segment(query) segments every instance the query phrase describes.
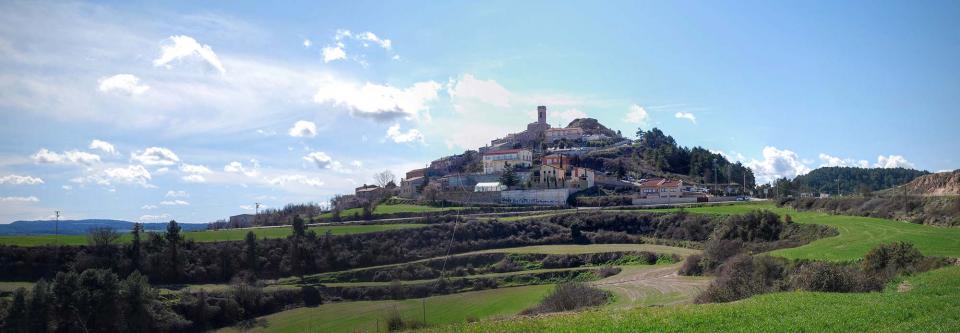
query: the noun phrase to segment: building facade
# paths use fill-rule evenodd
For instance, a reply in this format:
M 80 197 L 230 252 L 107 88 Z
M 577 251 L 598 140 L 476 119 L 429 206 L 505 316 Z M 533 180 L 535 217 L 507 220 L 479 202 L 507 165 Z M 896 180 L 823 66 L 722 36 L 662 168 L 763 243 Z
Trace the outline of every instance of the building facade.
M 553 142 L 565 139 L 569 141 L 580 139 L 584 134 L 583 130 L 578 127 L 571 127 L 567 128 L 552 128 L 545 130 L 544 134 L 546 142 Z
M 641 198 L 678 198 L 682 196 L 681 188 L 683 184 L 683 182 L 679 180 L 675 180 L 659 178 L 652 179 L 648 179 L 642 180 L 639 186 L 640 188 Z
M 531 150 L 524 149 L 510 149 L 506 150 L 502 150 L 492 151 L 484 153 L 482 157 L 484 174 L 489 174 L 501 172 L 505 171 L 508 166 L 513 167 L 528 167 L 532 166 L 533 155 Z

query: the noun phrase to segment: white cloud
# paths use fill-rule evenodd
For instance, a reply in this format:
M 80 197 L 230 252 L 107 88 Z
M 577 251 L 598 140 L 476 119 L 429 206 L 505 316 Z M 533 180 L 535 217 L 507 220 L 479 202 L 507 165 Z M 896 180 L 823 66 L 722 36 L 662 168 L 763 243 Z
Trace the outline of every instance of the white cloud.
M 199 58 L 222 74 L 226 72 L 225 68 L 210 46 L 201 44 L 191 37 L 183 35 L 171 36 L 164 45 L 161 45 L 161 56 L 153 61 L 154 66 L 163 66 L 170 68 L 170 63 L 174 61 L 183 61 L 184 59 Z
M 426 112 L 429 108 L 426 104 L 438 98 L 438 90 L 442 87 L 439 83 L 432 81 L 418 82 L 407 88 L 401 89 L 387 85 L 382 85 L 367 83 L 362 86 L 336 81 L 325 82 L 320 86 L 313 98 L 316 103 L 322 104 L 327 103 L 348 108 L 354 115 L 371 118 L 378 120 L 391 120 L 402 117 L 415 120 L 427 116 Z
M 298 121 L 289 129 L 288 134 L 293 137 L 315 137 L 317 133 L 317 128 L 315 123 L 309 121 L 301 120 Z
M 131 154 L 131 159 L 147 166 L 169 166 L 178 164 L 180 161 L 179 157 L 169 149 L 161 147 L 150 147 L 142 152 L 138 151 Z
M 251 165 L 252 166 L 248 167 L 244 166 L 241 162 L 237 161 L 233 161 L 224 166 L 223 171 L 231 173 L 240 173 L 245 175 L 249 177 L 255 177 L 259 175 L 259 162 L 255 159 L 250 159 Z
M 324 62 L 327 63 L 338 60 L 346 59 L 346 54 L 343 48 L 343 43 L 338 43 L 334 46 L 327 46 L 321 49 Z
M 141 206 L 141 209 L 144 210 L 151 210 L 156 209 L 159 207 L 155 205 L 148 205 L 150 204 Z
M 188 192 L 181 190 L 173 191 L 175 190 L 168 190 L 168 192 L 166 192 L 165 197 L 176 198 L 181 197 L 186 198 L 190 196 Z
M 306 161 L 316 164 L 318 168 L 325 169 L 330 169 L 334 167 L 334 162 L 330 156 L 323 152 L 312 152 L 302 158 Z
M 362 168 L 363 164 L 361 161 L 355 160 L 350 163 L 353 167 L 358 169 L 361 168 Z
M 39 202 L 39 199 L 35 196 L 24 197 L 22 196 L 8 196 L 4 197 L 0 197 L 0 202 Z
M 387 39 L 382 39 L 377 36 L 373 33 L 368 31 L 369 32 L 364 32 L 353 35 L 357 40 L 372 42 L 378 45 L 382 48 L 386 50 L 390 50 L 392 46 L 391 40 Z
M 695 115 L 689 112 L 677 112 L 676 114 L 675 112 L 675 117 L 679 119 L 686 119 L 694 123 L 696 123 L 696 119 Z
M 318 178 L 312 178 L 302 175 L 282 175 L 267 180 L 269 184 L 274 185 L 283 186 L 288 184 L 295 183 L 305 185 L 312 187 L 321 187 L 325 184 Z
M 124 168 L 110 168 L 103 170 L 101 176 L 94 176 L 100 179 L 99 183 L 103 184 L 102 180 L 106 180 L 105 185 L 109 185 L 115 182 L 132 184 L 136 184 L 145 187 L 149 187 L 153 186 L 148 183 L 152 178 L 151 174 L 141 165 L 131 165 Z
M 304 39 L 302 44 L 303 44 L 304 47 L 308 48 L 312 46 L 312 43 L 310 39 Z
M 213 172 L 205 166 L 201 165 L 194 165 L 183 163 L 179 167 L 182 172 L 193 174 L 210 174 Z
M 882 168 L 915 168 L 915 165 L 907 160 L 901 155 L 890 155 L 886 156 L 880 155 L 876 164 L 875 163 L 875 167 Z
M 98 88 L 100 92 L 107 93 L 114 92 L 129 95 L 139 95 L 150 89 L 149 85 L 139 84 L 140 80 L 137 76 L 130 74 L 119 74 L 108 77 L 100 78 Z
M 142 222 L 151 221 L 156 221 L 165 220 L 170 218 L 169 214 L 163 213 L 165 214 L 153 215 L 143 215 L 138 218 L 138 220 Z
M 792 178 L 799 175 L 805 174 L 811 170 L 809 167 L 804 164 L 795 152 L 788 150 L 780 150 L 772 146 L 768 146 L 763 149 L 763 160 L 753 160 L 745 164 L 752 169 L 757 178 L 763 182 L 769 182 L 781 177 Z
M 868 168 L 870 165 L 869 161 L 865 160 L 846 159 L 829 155 L 830 154 L 820 153 L 818 157 L 822 162 L 821 167 L 855 167 Z
M 89 145 L 88 149 L 98 150 L 114 155 L 119 154 L 114 145 L 108 142 L 96 139 L 93 139 Z
M 61 188 L 67 191 L 69 191 L 73 189 L 74 188 L 70 185 L 62 185 Z
M 498 107 L 509 107 L 512 94 L 506 89 L 494 80 L 481 80 L 477 79 L 471 74 L 465 74 L 460 78 L 455 80 L 451 78 L 448 84 L 447 93 L 451 98 L 472 99 L 480 101 Z
M 644 125 L 648 123 L 649 115 L 647 111 L 642 107 L 636 104 L 630 106 L 628 111 L 623 121 L 628 123 Z
M 395 124 L 388 128 L 386 135 L 387 137 L 396 143 L 423 142 L 423 135 L 419 130 L 415 129 L 410 129 L 405 132 L 401 132 L 399 124 Z
M 557 112 L 556 111 L 549 113 L 549 119 L 555 119 L 560 120 L 560 123 L 565 126 L 574 120 L 580 118 L 586 118 L 588 117 L 586 113 L 575 108 L 565 110 Z
M 13 174 L 0 177 L 0 184 L 23 185 L 31 185 L 44 184 L 44 182 L 41 178 L 29 176 L 30 175 L 24 176 Z
M 90 165 L 100 163 L 101 160 L 99 156 L 94 154 L 74 150 L 61 153 L 57 153 L 43 148 L 30 157 L 37 163 L 54 164 L 65 164 Z
M 206 178 L 201 175 L 197 174 L 192 174 L 185 176 L 181 177 L 182 180 L 189 183 L 204 183 L 206 182 Z
M 170 200 L 162 201 L 161 200 L 160 205 L 174 206 L 182 205 L 183 206 L 190 205 L 190 203 L 186 201 L 177 199 L 178 200 Z

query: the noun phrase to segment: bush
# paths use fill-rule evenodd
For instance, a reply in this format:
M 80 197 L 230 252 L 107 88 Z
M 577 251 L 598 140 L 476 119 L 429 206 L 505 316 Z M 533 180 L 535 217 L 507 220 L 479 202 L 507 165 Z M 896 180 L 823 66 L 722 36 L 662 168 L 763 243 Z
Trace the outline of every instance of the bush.
M 703 258 L 700 262 L 702 267 L 703 273 L 712 273 L 723 263 L 728 259 L 742 252 L 743 248 L 742 242 L 734 240 L 709 240 L 704 246 Z
M 897 243 L 881 244 L 873 248 L 866 254 L 862 263 L 863 270 L 869 273 L 887 278 L 894 276 L 902 272 L 911 273 L 915 271 L 914 265 L 923 259 L 923 256 L 912 244 L 904 242 L 895 242 Z
M 744 253 L 731 258 L 720 267 L 720 272 L 717 279 L 703 292 L 694 300 L 699 303 L 728 302 L 746 298 L 757 294 L 785 290 L 784 282 L 787 272 L 785 260 L 766 256 L 752 257 Z
M 790 284 L 793 289 L 809 291 L 830 292 L 856 292 L 877 291 L 883 288 L 883 282 L 867 275 L 853 267 L 840 264 L 824 262 L 812 262 L 800 266 L 791 276 L 790 280 Z
M 322 304 L 322 300 L 321 295 L 319 291 L 316 287 L 310 286 L 303 286 L 301 290 L 303 301 L 305 306 L 312 307 L 318 306 L 318 305 Z
M 609 293 L 596 287 L 586 284 L 578 282 L 568 282 L 557 285 L 553 292 L 545 298 L 537 305 L 531 308 L 524 310 L 521 314 L 527 315 L 578 310 L 582 308 L 601 305 L 607 303 L 609 299 Z
M 702 255 L 697 254 L 693 254 L 686 257 L 678 272 L 679 275 L 690 276 L 699 276 L 704 274 L 703 269 L 701 265 Z
M 618 274 L 622 271 L 619 267 L 605 266 L 597 270 L 595 274 L 599 278 L 604 278 Z

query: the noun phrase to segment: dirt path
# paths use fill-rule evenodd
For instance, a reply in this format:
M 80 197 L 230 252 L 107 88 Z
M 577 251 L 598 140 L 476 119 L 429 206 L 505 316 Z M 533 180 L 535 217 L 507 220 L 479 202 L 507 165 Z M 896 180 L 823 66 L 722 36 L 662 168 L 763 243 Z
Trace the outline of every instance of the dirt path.
M 665 266 L 630 266 L 624 267 L 621 273 L 592 283 L 601 288 L 615 293 L 617 297 L 614 306 L 642 306 L 676 304 L 689 302 L 710 283 L 710 278 L 678 276 L 677 272 L 679 264 Z

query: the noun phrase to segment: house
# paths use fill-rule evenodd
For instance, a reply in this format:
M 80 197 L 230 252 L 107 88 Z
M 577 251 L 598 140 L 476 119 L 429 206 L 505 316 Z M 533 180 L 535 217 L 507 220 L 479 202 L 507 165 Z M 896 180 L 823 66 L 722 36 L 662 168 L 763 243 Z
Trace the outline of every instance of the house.
M 419 177 L 424 177 L 426 174 L 426 168 L 419 168 L 421 169 L 416 169 L 406 172 L 406 179 L 411 179 Z
M 540 166 L 539 175 L 539 184 L 551 188 L 558 188 L 565 187 L 566 177 L 566 170 L 558 165 L 544 164 Z
M 565 128 L 552 128 L 545 130 L 544 135 L 545 141 L 549 143 L 565 139 L 569 141 L 580 139 L 584 134 L 583 130 L 578 127 L 569 127 Z
M 563 168 L 567 168 L 571 165 L 569 156 L 564 155 L 560 154 L 549 154 L 541 158 L 541 165 L 549 165 L 558 167 Z
M 255 214 L 242 214 L 238 215 L 230 216 L 228 221 L 231 228 L 239 228 L 252 226 L 255 220 Z
M 683 184 L 683 182 L 679 180 L 675 180 L 660 178 L 656 178 L 652 179 L 642 179 L 639 185 L 641 198 L 678 198 L 682 196 L 681 188 Z
M 405 198 L 416 198 L 419 193 L 420 189 L 426 184 L 426 178 L 422 176 L 418 177 L 408 178 L 401 180 L 399 195 Z
M 506 150 L 499 150 L 487 152 L 482 155 L 483 169 L 485 174 L 497 173 L 506 170 L 507 166 L 516 167 L 528 167 L 532 166 L 533 155 L 531 151 L 526 149 L 508 149 Z
M 499 182 L 482 182 L 476 184 L 474 191 L 477 192 L 492 192 L 503 191 L 507 189 L 507 185 L 503 185 Z
M 596 175 L 594 170 L 580 167 L 576 167 L 571 170 L 571 187 L 584 188 L 588 188 L 594 186 L 595 180 Z

